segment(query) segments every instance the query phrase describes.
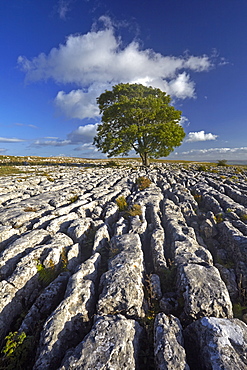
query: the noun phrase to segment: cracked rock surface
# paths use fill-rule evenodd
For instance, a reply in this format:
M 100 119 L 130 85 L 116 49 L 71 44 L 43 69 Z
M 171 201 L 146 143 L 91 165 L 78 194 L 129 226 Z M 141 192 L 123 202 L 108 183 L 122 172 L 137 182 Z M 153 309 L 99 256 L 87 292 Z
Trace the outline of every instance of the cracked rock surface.
M 51 370 L 61 369 L 110 370 L 156 369 L 161 370 L 247 369 L 247 172 L 233 167 L 215 167 L 203 172 L 198 165 L 158 164 L 145 168 L 133 164 L 129 166 L 109 167 L 98 166 L 86 168 L 73 166 L 29 167 L 24 176 L 16 175 L 0 177 L 0 346 L 0 369 Z M 149 186 L 142 188 L 135 182 L 142 177 L 150 179 Z

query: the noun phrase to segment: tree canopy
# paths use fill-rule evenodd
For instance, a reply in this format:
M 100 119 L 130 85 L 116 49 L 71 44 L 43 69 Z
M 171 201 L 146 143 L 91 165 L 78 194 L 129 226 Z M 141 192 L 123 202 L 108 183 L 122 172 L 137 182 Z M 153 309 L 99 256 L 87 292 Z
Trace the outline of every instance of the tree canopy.
M 156 158 L 168 156 L 173 151 L 175 147 L 180 146 L 185 136 L 184 130 L 179 123 L 181 116 L 181 111 L 176 110 L 170 103 L 171 99 L 169 95 L 157 88 L 143 86 L 142 84 L 122 84 L 114 85 L 111 91 L 107 90 L 98 97 L 97 101 L 102 117 L 102 123 L 98 125 L 97 133 L 94 139 L 94 145 L 104 153 L 107 153 L 109 157 L 121 155 L 126 155 L 133 149 L 141 157 L 143 165 L 148 166 L 150 158 Z

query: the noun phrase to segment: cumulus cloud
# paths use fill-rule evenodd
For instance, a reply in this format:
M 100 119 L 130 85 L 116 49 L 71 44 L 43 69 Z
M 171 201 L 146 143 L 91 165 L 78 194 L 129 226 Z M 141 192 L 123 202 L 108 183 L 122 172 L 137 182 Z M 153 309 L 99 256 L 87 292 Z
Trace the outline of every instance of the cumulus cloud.
M 205 133 L 205 131 L 201 130 L 203 131 L 195 132 L 190 132 L 187 136 L 186 141 L 189 142 L 207 141 L 210 140 L 216 140 L 218 136 L 214 134 L 210 133 Z
M 15 138 L 8 138 L 0 137 L 0 142 L 5 143 L 14 143 L 23 142 L 26 140 Z
M 98 124 L 90 124 L 83 126 L 79 126 L 78 128 L 67 135 L 67 139 L 63 140 L 62 140 L 58 138 L 50 137 L 52 138 L 45 138 L 42 140 L 37 140 L 31 145 L 37 147 L 52 146 L 59 147 L 57 146 L 78 145 L 82 145 L 76 148 L 76 150 L 81 150 L 77 148 L 82 148 L 83 150 L 86 146 L 88 150 L 90 146 L 91 150 L 93 150 L 96 148 L 92 145 L 93 139 L 96 134 Z
M 75 130 L 73 131 L 69 134 L 67 136 L 71 143 L 73 144 L 84 143 L 82 144 L 92 143 L 94 136 L 96 135 L 97 129 L 98 124 L 89 124 L 84 126 L 80 126 Z
M 59 90 L 55 100 L 56 105 L 70 118 L 78 118 L 93 117 L 99 114 L 96 104 L 96 98 L 105 89 L 120 82 L 139 83 L 149 86 L 157 87 L 174 97 L 182 99 L 195 97 L 195 84 L 191 79 L 189 71 L 198 72 L 208 71 L 213 65 L 211 60 L 207 55 L 197 56 L 189 55 L 177 56 L 165 56 L 150 49 L 142 50 L 140 45 L 137 41 L 133 41 L 126 45 L 122 42 L 121 37 L 117 37 L 112 23 L 109 17 L 104 17 L 104 28 L 100 30 L 94 28 L 89 32 L 83 35 L 79 34 L 67 36 L 66 42 L 52 49 L 48 54 L 42 53 L 31 59 L 19 55 L 18 64 L 26 74 L 26 81 L 33 82 L 40 80 L 52 79 L 59 84 L 76 84 L 79 88 L 68 93 Z

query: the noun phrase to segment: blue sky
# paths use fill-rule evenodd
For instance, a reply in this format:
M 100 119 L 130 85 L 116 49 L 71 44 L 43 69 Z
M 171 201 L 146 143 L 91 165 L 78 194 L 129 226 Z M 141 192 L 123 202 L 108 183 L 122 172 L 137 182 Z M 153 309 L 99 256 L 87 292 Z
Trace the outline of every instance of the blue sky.
M 32 155 L 45 156 L 62 155 L 89 158 L 104 157 L 91 145 L 100 119 L 95 99 L 105 90 L 120 82 L 140 83 L 157 87 L 171 95 L 173 105 L 183 113 L 182 124 L 187 135 L 182 145 L 171 154 L 167 159 L 209 160 L 230 159 L 247 161 L 247 125 L 246 94 L 247 76 L 246 72 L 247 58 L 247 2 L 243 0 L 129 0 L 123 1 L 101 0 L 1 0 L 0 5 L 0 42 L 1 48 L 0 71 L 0 155 Z

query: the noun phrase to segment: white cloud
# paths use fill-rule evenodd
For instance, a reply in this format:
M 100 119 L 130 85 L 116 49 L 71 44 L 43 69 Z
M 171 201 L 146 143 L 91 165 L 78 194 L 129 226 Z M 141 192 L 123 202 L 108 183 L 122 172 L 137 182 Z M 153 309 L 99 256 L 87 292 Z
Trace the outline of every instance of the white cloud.
M 67 37 L 66 42 L 51 50 L 48 55 L 42 53 L 30 60 L 23 56 L 19 56 L 18 63 L 21 68 L 26 74 L 26 80 L 30 82 L 52 79 L 59 84 L 67 84 L 72 83 L 78 85 L 78 90 L 73 90 L 66 94 L 64 91 L 59 91 L 55 100 L 56 105 L 69 117 L 76 118 L 92 117 L 98 115 L 98 110 L 96 104 L 96 98 L 104 89 L 121 82 L 128 83 L 141 83 L 159 88 L 176 98 L 182 99 L 195 97 L 195 84 L 191 79 L 189 71 L 198 72 L 207 71 L 213 66 L 209 57 L 205 55 L 199 56 L 165 56 L 150 49 L 142 50 L 140 44 L 134 40 L 125 47 L 120 37 L 116 37 L 113 26 L 109 17 L 100 18 L 104 23 L 104 29 L 98 31 L 94 28 L 85 35 L 71 35 Z
M 63 146 L 71 144 L 69 140 L 61 140 L 57 139 L 59 140 L 37 140 L 32 144 L 35 146 L 43 147 L 46 146 Z
M 203 131 L 195 132 L 190 132 L 187 136 L 186 141 L 189 142 L 207 141 L 210 140 L 216 140 L 218 136 L 214 134 L 210 133 L 207 133 L 206 135 L 205 131 L 201 130 Z
M 0 142 L 5 143 L 14 143 L 23 142 L 26 140 L 15 138 L 8 138 L 0 137 Z
M 58 108 L 63 111 L 66 116 L 70 118 L 77 118 L 81 119 L 86 118 L 92 118 L 99 115 L 99 110 L 96 104 L 96 98 L 104 89 L 100 92 L 97 86 L 93 84 L 88 90 L 88 92 L 84 92 L 80 89 L 76 90 L 73 90 L 67 94 L 63 91 L 59 91 L 55 99 L 55 103 Z
M 59 15 L 60 18 L 64 20 L 65 20 L 68 12 L 69 12 L 70 8 L 71 0 L 59 0 L 58 3 L 57 7 L 57 11 Z
M 172 155 L 174 155 L 178 158 L 179 156 L 181 159 L 194 160 L 215 160 L 219 159 L 236 160 L 247 160 L 247 147 L 239 147 L 235 148 L 223 147 L 222 148 L 218 148 L 198 149 L 194 149 L 187 151 L 181 152 L 177 152 Z
M 81 144 L 81 148 L 90 147 L 92 148 L 90 149 L 96 149 L 94 148 L 96 147 L 92 146 L 93 139 L 96 134 L 98 124 L 90 124 L 83 126 L 79 126 L 78 128 L 67 135 L 67 139 L 63 140 L 60 139 L 55 137 L 45 138 L 42 140 L 37 140 L 31 145 L 34 146 L 40 147 L 49 146 L 55 146 L 55 147 L 59 146 L 76 145 Z M 44 140 L 44 139 L 48 139 L 49 140 Z
M 93 139 L 96 134 L 98 124 L 89 124 L 84 126 L 80 126 L 75 130 L 73 131 L 69 134 L 67 136 L 71 143 L 73 144 L 84 143 L 82 144 L 92 143 Z
M 38 127 L 32 124 L 27 124 L 19 123 L 15 123 L 15 125 L 20 126 L 25 126 L 37 129 Z
M 181 126 L 189 126 L 190 124 L 189 119 L 187 117 L 183 116 L 182 115 L 179 123 Z

